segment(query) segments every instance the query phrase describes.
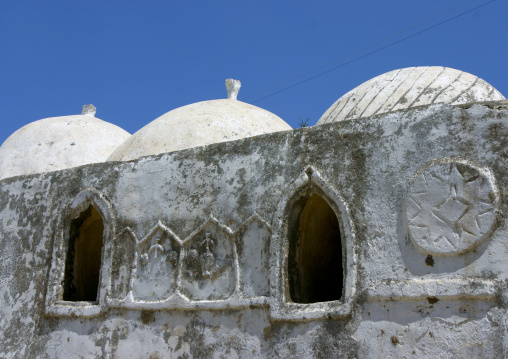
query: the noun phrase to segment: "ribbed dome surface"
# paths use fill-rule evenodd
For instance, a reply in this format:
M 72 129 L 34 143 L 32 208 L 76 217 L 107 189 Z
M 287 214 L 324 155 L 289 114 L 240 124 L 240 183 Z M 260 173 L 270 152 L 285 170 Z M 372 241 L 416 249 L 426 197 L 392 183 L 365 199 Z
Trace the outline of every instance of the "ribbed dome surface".
M 272 132 L 282 131 L 292 129 L 289 125 L 277 116 L 272 113 L 252 105 L 232 99 L 215 100 L 200 102 L 175 109 L 161 116 L 144 127 L 134 134 L 113 152 L 108 161 L 125 161 L 135 159 L 144 156 L 169 152 L 216 143 L 230 141 Z
M 450 68 L 433 66 L 429 67 L 412 67 L 391 71 L 376 77 L 364 83 L 347 93 L 334 103 L 323 115 L 316 124 L 322 124 L 356 118 L 362 118 L 409 108 L 437 103 L 446 103 L 452 105 L 456 105 L 489 101 L 505 100 L 505 97 L 487 82 L 471 74 Z
M 0 179 L 20 175 L 25 175 L 65 169 L 91 163 L 104 162 L 115 149 L 131 135 L 119 127 L 89 115 L 74 115 L 59 117 L 47 118 L 33 122 L 21 128 L 12 134 L 3 144 L 0 148 Z

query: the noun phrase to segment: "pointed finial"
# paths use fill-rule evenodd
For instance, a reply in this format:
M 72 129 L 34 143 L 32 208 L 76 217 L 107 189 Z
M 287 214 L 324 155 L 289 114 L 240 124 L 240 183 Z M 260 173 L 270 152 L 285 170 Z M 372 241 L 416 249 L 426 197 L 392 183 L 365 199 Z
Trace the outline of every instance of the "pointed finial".
M 231 79 L 226 79 L 225 84 L 226 82 L 227 94 L 227 98 L 230 99 L 236 100 L 241 86 L 241 82 L 239 80 Z
M 82 111 L 82 115 L 96 116 L 95 115 L 96 111 L 96 107 L 95 107 L 91 104 L 87 104 L 89 105 L 84 105 Z

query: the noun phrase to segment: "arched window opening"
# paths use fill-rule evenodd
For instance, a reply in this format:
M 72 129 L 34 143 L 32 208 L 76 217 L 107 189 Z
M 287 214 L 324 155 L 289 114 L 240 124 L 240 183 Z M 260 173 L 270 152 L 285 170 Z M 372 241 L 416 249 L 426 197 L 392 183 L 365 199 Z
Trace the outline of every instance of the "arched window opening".
M 91 204 L 87 209 L 80 214 L 79 217 L 72 220 L 70 226 L 68 249 L 66 260 L 64 279 L 63 300 L 68 301 L 84 301 L 97 302 L 100 274 L 104 224 L 100 214 Z
M 337 300 L 341 299 L 344 280 L 342 258 L 342 249 L 340 228 L 337 216 L 326 200 L 316 193 L 313 193 L 309 196 L 305 196 L 296 201 L 290 214 L 289 223 L 289 256 L 288 261 L 289 289 L 291 300 L 296 303 L 313 303 Z

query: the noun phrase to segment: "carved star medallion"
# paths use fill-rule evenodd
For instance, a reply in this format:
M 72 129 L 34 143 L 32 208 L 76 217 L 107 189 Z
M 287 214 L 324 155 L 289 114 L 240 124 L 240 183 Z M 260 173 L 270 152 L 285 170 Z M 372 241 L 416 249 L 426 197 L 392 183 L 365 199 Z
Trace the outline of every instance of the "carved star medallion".
M 410 185 L 405 201 L 405 212 L 407 229 L 412 240 L 421 248 L 430 253 L 443 254 L 456 254 L 469 250 L 490 234 L 493 229 L 496 218 L 498 197 L 494 185 L 486 172 L 464 163 L 458 162 L 448 162 L 437 164 L 421 172 Z

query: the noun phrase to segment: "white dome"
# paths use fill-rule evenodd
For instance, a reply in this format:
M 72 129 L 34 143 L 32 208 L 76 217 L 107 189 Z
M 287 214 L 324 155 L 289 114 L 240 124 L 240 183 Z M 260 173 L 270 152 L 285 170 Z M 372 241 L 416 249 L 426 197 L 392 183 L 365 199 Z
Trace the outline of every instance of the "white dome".
M 33 122 L 21 128 L 12 134 L 3 144 L 0 148 L 0 179 L 20 175 L 25 175 L 59 170 L 91 163 L 104 162 L 115 149 L 131 135 L 119 127 L 94 117 L 93 114 L 47 118 Z
M 108 160 L 113 161 L 125 161 L 135 159 L 144 156 L 169 152 L 216 143 L 230 141 L 272 132 L 291 130 L 290 126 L 279 117 L 270 112 L 249 104 L 231 98 L 200 102 L 175 109 L 161 116 L 144 127 L 134 134 L 115 150 Z
M 487 82 L 471 74 L 450 68 L 433 66 L 429 67 L 412 67 L 391 71 L 369 80 L 347 93 L 334 103 L 323 115 L 316 124 L 323 124 L 357 118 L 362 118 L 409 108 L 437 103 L 446 103 L 452 105 L 457 105 L 489 101 L 505 100 L 505 97 Z

